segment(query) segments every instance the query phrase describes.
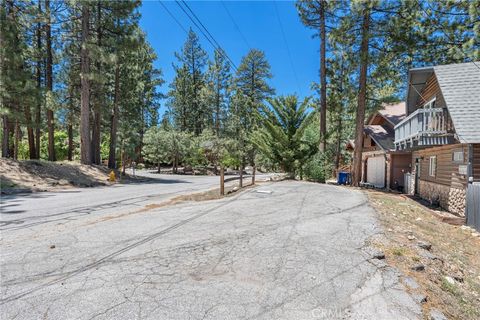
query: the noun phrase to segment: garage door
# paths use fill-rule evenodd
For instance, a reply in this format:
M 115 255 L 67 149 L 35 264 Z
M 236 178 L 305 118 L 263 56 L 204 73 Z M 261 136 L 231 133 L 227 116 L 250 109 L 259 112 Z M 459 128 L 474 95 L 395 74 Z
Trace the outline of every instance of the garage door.
M 367 182 L 373 184 L 375 187 L 380 188 L 384 188 L 385 178 L 385 162 L 384 157 L 372 157 L 367 159 Z

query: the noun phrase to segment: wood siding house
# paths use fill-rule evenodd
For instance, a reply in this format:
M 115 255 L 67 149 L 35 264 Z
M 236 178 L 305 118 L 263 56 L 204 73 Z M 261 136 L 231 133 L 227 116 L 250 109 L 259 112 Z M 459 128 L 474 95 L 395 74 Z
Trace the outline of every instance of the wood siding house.
M 407 97 L 406 101 L 407 117 L 395 126 L 395 150 L 412 151 L 411 165 L 412 173 L 410 192 L 439 205 L 445 209 L 460 216 L 464 216 L 466 208 L 466 192 L 468 184 L 480 180 L 480 68 L 473 63 L 463 63 L 415 69 L 409 70 Z
M 404 101 L 400 103 L 385 105 L 379 110 L 371 115 L 367 120 L 364 129 L 364 142 L 362 152 L 362 184 L 370 185 L 375 187 L 396 190 L 403 190 L 404 186 L 404 174 L 411 171 L 411 152 L 405 151 L 395 150 L 394 141 L 394 127 L 404 119 L 406 114 L 405 105 Z M 347 150 L 353 150 L 353 139 L 347 143 Z

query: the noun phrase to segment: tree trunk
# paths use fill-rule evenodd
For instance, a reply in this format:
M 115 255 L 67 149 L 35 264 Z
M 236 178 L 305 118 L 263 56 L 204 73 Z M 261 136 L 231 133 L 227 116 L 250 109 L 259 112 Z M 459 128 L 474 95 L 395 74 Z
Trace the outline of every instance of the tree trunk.
M 326 90 L 326 39 L 325 16 L 325 8 L 326 4 L 325 0 L 320 0 L 320 38 L 321 42 L 320 51 L 320 93 L 321 103 L 319 117 L 320 115 L 320 137 L 319 152 L 325 152 L 326 148 L 326 115 L 327 111 Z
M 35 159 L 36 157 L 35 139 L 34 135 L 34 131 L 32 125 L 32 119 L 31 115 L 30 108 L 27 103 L 25 103 L 24 108 L 25 117 L 27 128 L 27 134 L 29 149 L 29 158 L 31 159 Z
M 18 160 L 18 156 L 20 137 L 21 133 L 20 131 L 20 127 L 18 119 L 15 120 L 14 133 L 14 147 L 13 158 L 14 160 Z
M 216 137 L 219 137 L 220 123 L 220 91 L 219 84 L 217 84 L 216 101 L 216 106 L 215 123 L 215 127 Z M 219 81 L 218 79 L 217 81 Z
M 336 145 L 335 168 L 335 173 L 338 174 L 339 166 L 340 166 L 341 148 L 342 125 L 343 105 L 343 92 L 344 70 L 344 62 L 342 57 L 342 59 L 340 75 L 339 92 L 342 97 L 338 105 L 337 122 L 337 138 Z
M 108 167 L 112 169 L 116 168 L 116 149 L 117 135 L 118 113 L 118 109 L 119 93 L 120 95 L 119 88 L 119 66 L 117 61 L 115 69 L 114 92 L 114 96 L 113 109 L 111 117 L 110 137 L 109 156 Z
M 126 168 L 125 150 L 124 149 L 124 141 L 122 138 L 121 151 L 121 155 L 122 171 L 122 176 L 125 176 Z
M 37 24 L 36 36 L 37 38 L 37 53 L 38 55 L 36 65 L 36 77 L 38 94 L 40 98 L 41 87 L 42 83 L 42 60 L 41 49 L 42 45 L 41 38 L 41 25 L 39 21 Z M 41 127 L 41 100 L 39 97 L 36 105 L 35 120 L 35 152 L 36 150 L 35 158 L 40 160 L 40 153 L 41 145 L 40 147 Z M 38 1 L 38 10 L 40 16 L 42 13 L 41 5 L 41 1 Z
M 82 29 L 81 38 L 82 42 L 81 51 L 81 105 L 80 126 L 81 148 L 81 164 L 91 164 L 91 159 L 90 128 L 89 120 L 90 112 L 89 100 L 90 98 L 90 86 L 88 77 L 90 72 L 89 67 L 89 55 L 87 49 L 87 44 L 89 36 L 89 4 L 83 1 L 82 6 Z
M 51 96 L 53 93 L 53 60 L 51 34 L 51 19 L 50 4 L 50 0 L 45 0 L 45 4 L 46 14 L 47 21 L 45 26 L 46 38 L 46 51 L 47 55 L 46 64 L 46 86 L 47 92 Z M 48 140 L 48 161 L 56 161 L 55 153 L 54 138 L 54 115 L 53 111 L 50 107 L 47 111 Z M 49 104 L 52 102 L 50 100 Z
M 97 87 L 96 97 L 94 105 L 93 123 L 92 134 L 92 146 L 91 150 L 92 154 L 92 163 L 97 164 L 101 164 L 101 150 L 100 146 L 101 142 L 101 104 L 103 101 L 103 91 L 102 84 L 98 82 Z M 101 1 L 97 1 L 97 44 L 100 49 L 102 46 L 102 32 L 101 23 L 102 19 L 101 12 Z M 101 75 L 101 63 L 99 60 L 97 63 L 97 72 Z
M 71 120 L 68 125 L 68 150 L 67 157 L 68 161 L 72 161 L 73 159 L 73 126 Z
M 356 134 L 354 150 L 352 184 L 354 186 L 359 186 L 361 180 L 362 164 L 363 134 L 365 117 L 366 103 L 367 77 L 369 46 L 369 35 L 370 13 L 370 9 L 367 3 L 365 3 L 362 26 L 362 37 L 360 53 L 361 65 L 360 64 L 359 87 L 359 91 L 356 115 Z
M 2 145 L 2 157 L 7 158 L 11 156 L 9 146 L 10 142 L 9 137 L 10 139 L 10 127 L 9 123 L 8 116 L 4 114 L 2 117 L 3 122 L 3 126 Z
M 243 186 L 243 173 L 244 165 L 244 161 L 242 161 L 242 163 L 240 167 L 240 172 L 239 183 L 239 187 L 242 188 Z

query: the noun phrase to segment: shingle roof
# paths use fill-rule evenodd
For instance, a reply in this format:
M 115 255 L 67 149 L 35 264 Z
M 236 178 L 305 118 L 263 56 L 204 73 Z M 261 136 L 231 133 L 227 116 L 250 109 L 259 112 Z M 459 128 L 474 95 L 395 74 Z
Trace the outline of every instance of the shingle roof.
M 395 149 L 394 144 L 394 131 L 388 129 L 383 126 L 379 125 L 366 125 L 364 128 L 364 132 L 371 137 L 380 148 L 386 151 L 393 150 Z
M 386 119 L 394 125 L 394 126 L 399 123 L 405 118 L 406 114 L 406 107 L 405 102 L 398 102 L 400 103 L 392 104 L 387 104 L 383 105 L 383 109 L 378 110 L 378 114 L 379 113 Z
M 473 62 L 466 63 L 435 66 L 434 70 L 450 115 L 460 142 L 465 143 L 480 143 L 480 62 L 476 62 L 476 66 Z

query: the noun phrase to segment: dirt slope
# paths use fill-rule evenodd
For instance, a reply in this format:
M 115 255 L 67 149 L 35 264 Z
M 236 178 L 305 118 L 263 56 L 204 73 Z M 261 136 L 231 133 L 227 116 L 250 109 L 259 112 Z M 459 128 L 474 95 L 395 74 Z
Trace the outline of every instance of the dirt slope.
M 29 160 L 17 161 L 9 159 L 0 159 L 0 178 L 2 193 L 6 193 L 14 191 L 24 190 L 41 191 L 72 186 L 79 187 L 90 187 L 108 184 L 108 177 L 109 169 L 105 167 L 92 165 L 93 166 L 82 165 L 77 162 L 51 162 L 39 160 Z
M 430 319 L 430 312 L 434 309 L 441 310 L 448 319 L 469 320 L 480 320 L 480 234 L 467 227 L 451 225 L 443 222 L 427 208 L 417 202 L 402 195 L 370 190 L 366 190 L 371 203 L 377 210 L 381 221 L 385 227 L 385 235 L 388 241 L 376 244 L 385 254 L 387 262 L 399 268 L 403 273 L 416 280 L 420 288 L 412 289 L 417 296 L 424 297 L 422 303 L 425 319 Z M 424 267 L 419 270 L 418 266 Z

